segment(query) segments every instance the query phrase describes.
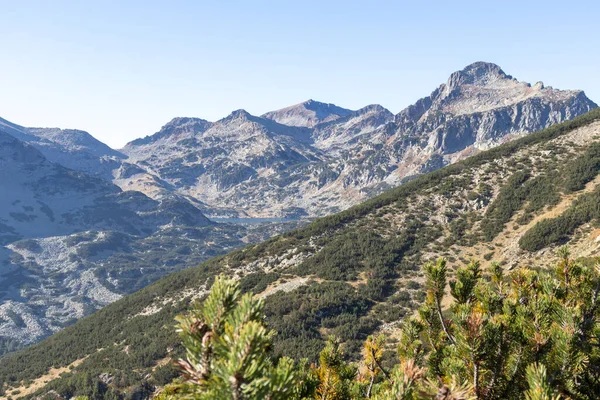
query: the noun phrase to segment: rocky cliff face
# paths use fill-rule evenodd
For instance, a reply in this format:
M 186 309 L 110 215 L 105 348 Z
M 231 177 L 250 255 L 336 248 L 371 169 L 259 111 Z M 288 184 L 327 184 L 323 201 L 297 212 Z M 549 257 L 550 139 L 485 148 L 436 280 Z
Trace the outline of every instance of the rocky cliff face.
M 203 132 L 174 130 L 167 125 L 144 144 L 129 143 L 122 151 L 129 156 L 129 162 L 142 167 L 131 179 L 119 181 L 122 187 L 132 181 L 143 180 L 148 176 L 158 177 L 177 192 L 190 196 L 207 205 L 206 210 L 212 214 L 267 216 L 278 216 L 266 213 L 245 212 L 246 203 L 241 199 L 247 195 L 255 197 L 254 191 L 261 188 L 270 192 L 264 196 L 285 196 L 285 171 L 323 162 L 326 158 L 323 152 L 313 147 L 309 129 L 282 125 L 269 119 L 253 116 L 243 110 L 238 110 L 222 120 L 216 122 Z M 275 197 L 270 203 L 280 201 Z M 288 210 L 286 215 L 295 211 Z
M 204 124 L 198 129 L 187 129 L 190 120 L 174 120 L 152 137 L 130 143 L 122 151 L 130 157 L 128 161 L 141 167 L 137 175 L 117 181 L 122 188 L 134 187 L 152 196 L 162 193 L 167 185 L 179 193 L 197 198 L 207 213 L 262 217 L 322 216 L 346 208 L 416 175 L 436 169 L 482 150 L 587 112 L 597 106 L 580 91 L 556 90 L 539 82 L 533 85 L 516 80 L 495 64 L 478 62 L 454 73 L 429 96 L 421 99 L 396 115 L 378 105 L 369 106 L 355 112 L 312 100 L 257 117 L 238 111 L 212 125 Z
M 596 106 L 582 91 L 553 89 L 539 82 L 532 85 L 517 80 L 492 63 L 476 62 L 457 72 L 430 94 L 395 115 L 379 105 L 371 105 L 355 111 L 311 100 L 256 117 L 241 109 L 214 123 L 198 118 L 175 118 L 153 135 L 133 141 L 120 151 L 112 150 L 85 132 L 72 130 L 25 128 L 0 119 L 0 126 L 13 135 L 37 148 L 49 160 L 81 172 L 110 180 L 124 190 L 140 191 L 157 200 L 176 194 L 185 196 L 206 213 L 215 216 L 268 217 L 310 217 L 326 215 L 348 207 L 419 174 L 436 169 L 482 150 L 587 112 Z
M 161 140 L 162 139 L 173 140 L 179 137 L 186 137 L 190 135 L 199 134 L 203 133 L 212 126 L 212 123 L 203 119 L 197 118 L 180 118 L 175 118 L 162 127 L 160 131 L 153 135 L 147 136 L 144 138 L 137 139 L 128 144 L 131 146 L 139 146 L 151 144 Z
M 174 194 L 186 196 L 206 213 L 217 216 L 282 217 L 321 216 L 343 209 L 424 172 L 436 169 L 487 148 L 587 112 L 596 106 L 582 91 L 556 90 L 539 82 L 533 85 L 516 80 L 495 64 L 478 62 L 456 72 L 430 94 L 395 115 L 377 104 L 355 111 L 312 100 L 256 117 L 241 109 L 214 123 L 198 118 L 175 118 L 155 134 L 132 142 L 118 152 L 97 141 L 84 131 L 24 128 L 1 119 L 0 124 L 13 135 L 37 148 L 50 160 L 72 169 L 108 179 L 123 189 L 140 191 L 157 200 Z
M 522 134 L 542 129 L 548 126 L 574 117 L 588 111 L 596 106 L 582 91 L 556 90 L 539 82 L 534 85 L 518 81 L 505 73 L 495 64 L 478 62 L 452 74 L 446 84 L 442 85 L 429 96 L 420 100 L 397 115 L 395 119 L 399 134 L 415 136 L 428 136 L 429 150 L 448 154 L 463 150 L 469 146 L 488 147 L 495 144 L 508 134 Z

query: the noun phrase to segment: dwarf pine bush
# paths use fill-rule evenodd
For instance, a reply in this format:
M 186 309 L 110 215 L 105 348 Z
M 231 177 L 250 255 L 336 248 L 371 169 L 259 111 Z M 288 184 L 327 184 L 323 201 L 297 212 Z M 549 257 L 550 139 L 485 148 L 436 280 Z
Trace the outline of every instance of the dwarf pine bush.
M 562 248 L 555 272 L 538 272 L 520 268 L 507 273 L 496 263 L 484 271 L 476 260 L 457 270 L 449 282 L 446 260 L 442 259 L 425 264 L 427 296 L 417 315 L 403 321 L 398 340 L 396 364 L 390 368 L 382 361 L 387 341 L 386 335 L 371 336 L 364 342 L 361 362 L 348 364 L 343 355 L 343 344 L 331 337 L 315 365 L 303 360 L 296 362 L 288 358 L 273 359 L 269 348 L 274 333 L 264 325 L 261 301 L 248 294 L 242 296 L 237 284 L 222 277 L 217 279 L 207 300 L 187 316 L 179 317 L 179 331 L 187 351 L 187 358 L 178 362 L 183 374 L 179 381 L 165 388 L 161 398 L 228 399 L 400 399 L 405 400 L 428 399 L 516 399 L 539 400 L 572 399 L 597 399 L 600 392 L 600 332 L 598 299 L 600 290 L 599 268 L 582 265 L 570 259 L 568 250 Z

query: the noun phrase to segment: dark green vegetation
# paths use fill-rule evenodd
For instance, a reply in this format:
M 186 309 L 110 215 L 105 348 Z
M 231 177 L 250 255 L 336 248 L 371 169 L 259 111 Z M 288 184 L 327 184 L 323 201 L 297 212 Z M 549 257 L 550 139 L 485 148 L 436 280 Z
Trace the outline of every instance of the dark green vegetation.
M 527 166 L 512 174 L 500 191 L 497 197 L 487 210 L 481 226 L 486 240 L 491 241 L 496 235 L 502 231 L 505 225 L 519 210 L 523 209 L 523 215 L 516 221 L 521 224 L 527 223 L 533 216 L 537 212 L 548 206 L 553 206 L 559 202 L 561 192 L 567 194 L 583 189 L 587 183 L 594 179 L 600 171 L 600 143 L 592 143 L 581 156 L 567 162 L 565 166 L 550 168 L 546 165 L 545 171 L 534 177 Z M 570 233 L 584 222 L 588 222 L 591 217 L 580 223 L 574 221 L 569 232 L 561 232 L 560 237 L 556 237 L 546 241 L 541 247 L 534 248 L 526 245 L 520 246 L 524 249 L 532 251 L 538 250 L 552 243 L 558 242 L 560 238 L 564 238 L 564 234 Z
M 295 291 L 288 293 L 280 292 L 273 295 L 267 299 L 265 311 L 270 326 L 279 333 L 275 345 L 275 352 L 279 355 L 285 355 L 297 358 L 307 357 L 315 361 L 322 346 L 322 337 L 319 330 L 323 329 L 342 338 L 355 350 L 360 347 L 362 340 L 379 325 L 378 321 L 367 315 L 374 302 L 355 290 L 352 286 L 342 282 L 325 282 L 320 284 L 315 283 L 304 286 Z
M 572 262 L 567 248 L 559 248 L 560 259 L 553 274 L 518 268 L 507 275 L 499 264 L 493 263 L 484 271 L 479 262 L 474 261 L 456 271 L 456 278 L 448 282 L 446 261 L 442 259 L 424 265 L 426 299 L 417 316 L 406 319 L 399 336 L 396 360 L 391 366 L 384 362 L 387 335 L 370 336 L 362 343 L 359 363 L 347 363 L 343 351 L 347 349 L 336 336 L 330 336 L 316 363 L 304 359 L 296 363 L 286 355 L 279 357 L 271 351 L 272 339 L 276 333 L 264 324 L 262 301 L 249 294 L 243 296 L 236 281 L 218 278 L 204 304 L 178 319 L 181 338 L 186 350 L 186 357 L 177 361 L 182 373 L 181 377 L 160 392 L 159 400 L 206 399 L 256 400 L 260 399 L 283 400 L 321 399 L 338 400 L 382 399 L 423 400 L 428 399 L 461 400 L 473 399 L 582 400 L 596 399 L 600 390 L 600 278 L 597 259 L 594 264 Z M 448 285 L 452 301 L 444 315 L 442 305 Z
M 0 339 L 0 356 L 4 354 L 12 352 L 22 348 L 23 346 L 17 341 L 9 339 Z
M 590 193 L 580 196 L 563 214 L 555 218 L 542 220 L 522 236 L 519 242 L 520 247 L 525 250 L 532 251 L 540 250 L 552 244 L 567 242 L 568 240 L 579 227 L 591 221 L 597 221 L 600 217 L 600 187 Z
M 556 141 L 568 137 L 571 132 L 600 119 L 599 109 L 571 121 L 522 138 L 421 177 L 339 214 L 317 220 L 308 226 L 208 261 L 195 268 L 172 274 L 80 321 L 45 341 L 0 360 L 0 387 L 16 387 L 47 372 L 49 368 L 66 366 L 77 360 L 84 359 L 72 372 L 52 383 L 52 388 L 66 387 L 87 373 L 94 381 L 103 373 L 111 377 L 122 376 L 123 388 L 112 382 L 104 386 L 121 396 L 130 396 L 134 390 L 143 390 L 144 385 L 156 385 L 165 371 L 152 369 L 160 359 L 182 356 L 182 350 L 172 328 L 174 316 L 188 310 L 191 296 L 202 297 L 215 275 L 240 273 L 243 290 L 261 292 L 269 286 L 285 285 L 304 279 L 299 286 L 277 292 L 265 298 L 265 310 L 268 325 L 279 332 L 272 343 L 276 354 L 316 360 L 326 337 L 333 333 L 345 343 L 347 359 L 359 359 L 360 344 L 385 323 L 392 323 L 392 328 L 399 329 L 398 322 L 415 310 L 424 299 L 421 265 L 432 258 L 446 256 L 451 267 L 459 267 L 469 255 L 460 252 L 458 246 L 469 247 L 479 243 L 487 247 L 486 253 L 472 255 L 492 260 L 496 236 L 513 222 L 524 223 L 557 202 L 564 193 L 582 196 L 579 189 L 593 178 L 598 159 L 596 146 L 557 145 Z M 569 237 L 573 231 L 565 231 L 564 236 Z

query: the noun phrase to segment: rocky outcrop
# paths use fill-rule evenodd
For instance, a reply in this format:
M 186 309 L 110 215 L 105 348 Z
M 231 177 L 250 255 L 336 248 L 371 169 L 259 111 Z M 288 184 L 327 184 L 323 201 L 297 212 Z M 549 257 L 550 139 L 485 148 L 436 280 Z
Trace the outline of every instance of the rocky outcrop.
M 200 134 L 190 131 L 178 135 L 176 139 L 165 135 L 150 143 L 141 145 L 133 143 L 128 144 L 122 151 L 130 157 L 128 161 L 142 167 L 144 171 L 132 176 L 131 180 L 141 179 L 146 174 L 159 177 L 178 192 L 195 198 L 201 202 L 209 205 L 207 212 L 214 214 L 222 214 L 217 208 L 228 209 L 239 215 L 245 215 L 242 197 L 255 195 L 248 192 L 265 189 L 264 182 L 266 178 L 272 182 L 268 185 L 285 196 L 286 173 L 296 168 L 323 162 L 326 157 L 322 152 L 312 146 L 311 131 L 306 128 L 292 127 L 286 126 L 265 118 L 253 116 L 243 110 L 237 110 L 225 118 L 212 124 L 210 128 Z
M 459 151 L 473 145 L 479 148 L 489 148 L 508 134 L 522 134 L 536 131 L 557 123 L 574 118 L 596 107 L 595 103 L 589 100 L 582 91 L 556 90 L 539 82 L 534 85 L 518 81 L 505 73 L 495 64 L 477 62 L 451 75 L 446 84 L 442 85 L 429 96 L 420 100 L 415 104 L 400 112 L 395 118 L 398 134 L 415 136 L 428 137 L 429 150 L 447 154 Z
M 152 135 L 132 141 L 129 145 L 136 146 L 145 145 L 156 142 L 162 139 L 184 136 L 188 134 L 200 134 L 202 133 L 211 127 L 212 123 L 203 119 L 197 118 L 183 118 L 179 117 L 172 120 L 162 127 L 160 131 Z
M 311 100 L 256 117 L 241 109 L 214 123 L 198 118 L 174 118 L 153 135 L 133 141 L 118 152 L 109 148 L 82 131 L 26 128 L 1 120 L 0 125 L 22 140 L 36 147 L 50 160 L 72 169 L 108 179 L 123 189 L 140 191 L 158 201 L 175 193 L 193 199 L 205 213 L 215 216 L 278 217 L 320 216 L 341 210 L 424 172 L 439 168 L 481 150 L 580 115 L 597 106 L 580 91 L 555 89 L 538 82 L 533 85 L 517 80 L 492 63 L 476 62 L 454 73 L 428 96 L 421 99 L 395 115 L 379 105 L 371 105 L 355 111 Z

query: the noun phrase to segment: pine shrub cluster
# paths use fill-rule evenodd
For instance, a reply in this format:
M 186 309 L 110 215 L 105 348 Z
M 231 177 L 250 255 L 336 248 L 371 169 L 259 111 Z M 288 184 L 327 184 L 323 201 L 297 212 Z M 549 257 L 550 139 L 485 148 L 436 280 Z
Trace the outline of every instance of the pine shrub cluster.
M 386 364 L 384 355 L 391 345 L 384 334 L 368 337 L 363 346 L 360 362 L 348 362 L 344 356 L 344 343 L 331 336 L 316 363 L 284 357 L 277 359 L 270 350 L 274 334 L 264 323 L 262 301 L 249 294 L 242 295 L 237 283 L 222 277 L 217 279 L 207 300 L 190 314 L 179 318 L 179 331 L 187 352 L 186 358 L 178 361 L 183 374 L 174 383 L 166 386 L 160 395 L 160 399 L 404 399 L 518 399 L 539 400 L 562 399 L 597 399 L 600 392 L 600 328 L 599 319 L 600 270 L 597 263 L 593 265 L 574 262 L 565 247 L 559 250 L 560 260 L 554 271 L 537 273 L 529 269 L 517 269 L 507 273 L 495 262 L 485 271 L 476 260 L 457 270 L 450 281 L 445 259 L 425 264 L 427 296 L 417 315 L 404 320 L 398 341 L 395 365 Z

